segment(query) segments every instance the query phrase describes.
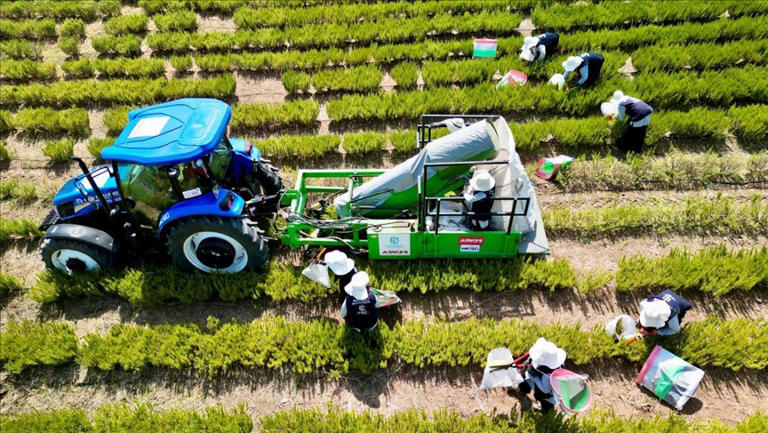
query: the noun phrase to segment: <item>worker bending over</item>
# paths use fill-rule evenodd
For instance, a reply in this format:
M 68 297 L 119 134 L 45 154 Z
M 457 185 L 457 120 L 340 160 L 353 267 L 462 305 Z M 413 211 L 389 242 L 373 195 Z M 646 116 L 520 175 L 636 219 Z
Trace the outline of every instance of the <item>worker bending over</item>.
M 474 230 L 487 230 L 489 226 L 491 217 L 490 213 L 492 209 L 495 195 L 494 191 L 495 181 L 492 175 L 486 170 L 477 170 L 469 181 L 469 185 L 464 194 L 464 198 L 466 209 L 474 214 L 469 216 L 469 225 Z
M 324 258 L 326 265 L 332 270 L 339 287 L 339 295 L 344 299 L 347 295 L 345 288 L 350 282 L 352 278 L 357 272 L 354 261 L 347 256 L 343 251 L 335 250 L 326 254 Z
M 341 307 L 341 315 L 347 324 L 358 332 L 371 331 L 377 326 L 379 317 L 378 313 L 376 297 L 373 292 L 369 290 L 369 275 L 365 272 L 358 272 L 353 275 L 350 282 L 344 287 L 347 295 Z
M 640 99 L 625 95 L 620 90 L 614 92 L 612 102 L 617 106 L 617 117 L 619 121 L 623 121 L 628 117 L 628 127 L 624 129 L 623 133 L 617 144 L 620 149 L 627 152 L 641 153 L 644 145 L 648 127 L 653 109 L 646 103 Z
M 566 357 L 566 352 L 552 343 L 543 338 L 539 338 L 528 352 L 529 356 L 524 373 L 524 379 L 526 380 L 518 385 L 519 392 L 527 395 L 533 390 L 534 397 L 540 406 L 540 410 L 545 413 L 551 410 L 557 402 L 553 392 L 549 377 L 553 371 L 563 367 Z
M 565 70 L 564 78 L 568 88 L 572 88 L 576 86 L 586 86 L 595 82 L 599 77 L 604 61 L 604 57 L 598 53 L 584 53 L 580 55 L 568 57 L 562 64 Z
M 641 334 L 644 336 L 651 335 L 659 335 L 663 336 L 675 334 L 679 332 L 685 313 L 693 307 L 689 302 L 673 291 L 669 290 L 665 290 L 659 294 L 647 297 L 640 304 L 640 316 L 639 321 Z
M 531 62 L 542 61 L 548 55 L 558 51 L 559 39 L 559 35 L 556 33 L 547 32 L 536 36 L 529 36 L 524 39 L 524 43 L 521 49 L 520 59 Z

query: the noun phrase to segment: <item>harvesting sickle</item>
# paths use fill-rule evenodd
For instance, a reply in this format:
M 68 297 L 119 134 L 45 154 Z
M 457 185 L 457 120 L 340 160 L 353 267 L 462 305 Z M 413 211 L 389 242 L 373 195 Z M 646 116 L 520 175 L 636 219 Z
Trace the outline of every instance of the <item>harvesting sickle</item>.
M 126 256 L 142 257 L 153 247 L 165 252 L 181 270 L 226 273 L 263 269 L 269 258 L 266 233 L 278 215 L 286 222 L 277 232 L 280 241 L 291 248 L 334 247 L 365 253 L 375 259 L 464 258 L 510 258 L 520 254 L 543 255 L 550 253 L 533 188 L 515 150 L 515 143 L 506 121 L 498 116 L 424 115 L 418 129 L 418 154 L 391 169 L 300 170 L 293 189 L 285 189 L 277 171 L 249 141 L 226 137 L 232 108 L 219 100 L 187 98 L 130 111 L 128 123 L 112 145 L 102 149 L 101 157 L 109 163 L 89 169 L 82 160 L 75 158 L 83 173 L 65 183 L 53 199 L 54 207 L 40 227 L 46 231 L 41 250 L 46 266 L 68 274 L 106 269 Z M 452 133 L 432 141 L 432 129 L 448 127 Z M 315 186 L 331 179 L 344 186 Z

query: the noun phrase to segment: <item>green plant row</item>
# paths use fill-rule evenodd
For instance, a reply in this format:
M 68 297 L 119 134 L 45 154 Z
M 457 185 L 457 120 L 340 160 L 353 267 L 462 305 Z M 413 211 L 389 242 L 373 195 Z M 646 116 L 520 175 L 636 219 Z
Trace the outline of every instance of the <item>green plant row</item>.
M 77 137 L 86 137 L 90 135 L 91 131 L 89 124 L 89 118 L 86 110 L 79 108 L 74 108 L 58 111 L 51 108 L 44 107 L 42 108 L 26 108 L 18 111 L 13 120 L 14 126 L 27 134 L 44 134 L 61 135 L 65 134 Z
M 16 292 L 23 290 L 22 284 L 14 277 L 10 275 L 4 273 L 0 270 L 0 297 L 6 297 Z
M 59 26 L 59 33 L 61 37 L 70 37 L 80 39 L 84 39 L 86 34 L 85 29 L 85 24 L 82 20 L 78 19 L 67 19 Z
M 30 39 L 35 40 L 55 38 L 57 37 L 55 20 L 50 19 L 34 20 L 14 20 L 0 19 L 0 39 Z
M 567 31 L 572 29 L 614 27 L 625 27 L 628 22 L 635 25 L 649 23 L 671 23 L 691 21 L 715 21 L 726 11 L 734 17 L 760 15 L 768 12 L 768 1 L 735 1 L 701 2 L 688 2 L 666 1 L 633 3 L 617 2 L 604 2 L 597 4 L 568 5 L 558 4 L 548 7 L 535 9 L 531 14 L 531 18 L 539 30 Z
M 142 37 L 129 34 L 128 35 L 95 37 L 91 40 L 91 44 L 95 51 L 103 55 L 137 56 L 141 55 L 141 49 Z
M 275 301 L 288 300 L 310 302 L 334 293 L 334 289 L 326 289 L 301 275 L 301 268 L 273 263 L 263 273 L 240 273 L 226 276 L 183 273 L 172 267 L 114 270 L 98 275 L 85 275 L 74 278 L 66 277 L 57 272 L 45 271 L 38 276 L 38 280 L 29 290 L 29 297 L 41 303 L 54 302 L 64 297 L 98 296 L 108 294 L 121 297 L 136 305 L 152 305 L 177 302 L 188 303 L 205 301 L 215 297 L 230 302 L 242 299 L 268 297 Z M 385 261 L 358 262 L 360 269 L 370 273 L 375 287 L 399 292 L 437 293 L 457 289 L 461 290 L 490 291 L 541 289 L 552 291 L 574 289 L 587 292 L 608 284 L 614 275 L 606 272 L 582 273 L 567 260 L 537 261 L 515 259 L 507 261 L 487 261 L 479 268 L 476 261 L 443 261 L 394 263 Z M 698 279 L 707 292 L 716 286 L 718 296 L 736 288 L 746 290 L 768 288 L 768 275 L 754 272 L 753 267 L 768 256 L 766 249 L 723 252 L 715 248 L 688 255 L 689 263 L 699 262 L 709 257 L 728 265 L 722 268 L 739 267 L 757 277 L 748 285 L 730 286 L 733 276 L 715 272 L 697 273 L 687 276 L 692 280 Z M 674 280 L 669 280 L 669 286 L 660 283 L 646 288 L 679 288 Z M 621 284 L 619 290 L 632 290 L 640 286 Z M 657 260 L 659 266 L 673 266 L 662 258 Z M 673 275 L 677 268 L 670 268 L 668 274 Z M 674 253 L 670 255 L 676 257 L 685 255 Z M 698 289 L 695 285 L 685 289 Z
M 196 31 L 198 26 L 197 21 L 197 15 L 195 12 L 187 10 L 180 10 L 171 12 L 163 14 L 156 14 L 152 18 L 159 32 L 192 32 Z
M 117 58 L 113 59 L 96 59 L 92 61 L 88 59 L 66 61 L 61 64 L 62 70 L 71 77 L 76 78 L 89 78 L 94 76 L 96 71 L 103 77 L 157 78 L 164 75 L 165 71 L 165 60 L 157 58 Z
M 377 91 L 383 77 L 383 73 L 377 68 L 373 66 L 361 66 L 349 69 L 333 69 L 321 70 L 310 76 L 302 72 L 288 71 L 282 74 L 281 80 L 284 86 L 289 93 L 294 93 L 301 91 L 307 93 L 311 84 L 319 92 L 366 92 Z
M 20 183 L 16 178 L 4 181 L 0 181 L 0 201 L 7 200 L 15 200 L 20 204 L 28 204 L 35 201 L 38 198 L 35 186 L 34 184 Z
M 10 80 L 27 82 L 32 81 L 47 81 L 56 78 L 56 63 L 41 62 L 28 59 L 17 60 L 7 59 L 0 62 L 0 77 Z
M 732 68 L 718 71 L 639 74 L 632 82 L 619 77 L 606 76 L 589 88 L 565 92 L 547 84 L 529 85 L 519 87 L 507 86 L 497 90 L 493 84 L 484 84 L 471 88 L 456 89 L 438 88 L 427 91 L 404 92 L 370 95 L 348 95 L 329 101 L 327 108 L 329 118 L 339 121 L 415 119 L 428 112 L 449 113 L 542 114 L 551 113 L 556 114 L 583 115 L 597 112 L 601 103 L 608 100 L 616 89 L 622 89 L 625 93 L 641 98 L 653 106 L 656 110 L 699 105 L 724 106 L 740 103 L 762 102 L 768 100 L 768 69 L 751 65 L 743 68 Z
M 622 49 L 626 51 L 647 45 L 673 45 L 700 42 L 721 42 L 744 39 L 759 40 L 768 36 L 768 16 L 757 16 L 732 19 L 721 19 L 705 23 L 690 22 L 673 25 L 647 25 L 611 30 L 601 30 L 573 32 L 560 39 L 559 44 L 560 49 L 566 51 L 573 51 Z
M 70 138 L 63 138 L 56 140 L 46 140 L 42 150 L 43 155 L 47 156 L 53 164 L 59 164 L 68 163 L 74 154 L 74 140 Z
M 100 81 L 87 80 L 77 81 L 62 81 L 44 85 L 38 84 L 11 86 L 0 86 L 0 105 L 9 106 L 81 106 L 125 104 L 148 104 L 183 97 L 212 97 L 226 100 L 234 97 L 235 81 L 233 75 L 223 75 L 209 79 L 194 79 L 116 80 Z
M 134 14 L 120 15 L 109 19 L 103 23 L 103 27 L 106 33 L 114 36 L 138 33 L 143 33 L 147 31 L 148 16 L 143 13 L 136 13 Z
M 276 105 L 255 103 L 249 104 L 240 104 L 234 107 L 230 123 L 231 129 L 236 132 L 250 132 L 261 128 L 272 129 L 283 126 L 314 126 L 319 113 L 319 104 L 312 100 L 295 100 Z
M 6 433 L 44 433 L 48 432 L 67 433 L 179 433 L 206 432 L 251 433 L 253 429 L 253 422 L 245 412 L 245 407 L 241 405 L 229 411 L 220 406 L 206 407 L 201 413 L 193 410 L 172 409 L 167 411 L 156 410 L 150 403 L 133 406 L 123 403 L 101 405 L 94 413 L 91 421 L 83 409 L 59 409 L 48 412 L 37 411 L 13 416 L 0 416 L 0 429 Z
M 0 243 L 4 243 L 13 238 L 20 238 L 33 239 L 42 236 L 43 233 L 39 230 L 37 223 L 25 218 L 15 219 L 8 219 L 0 217 Z
M 258 6 L 264 4 L 263 0 L 235 0 L 221 1 L 199 0 L 138 0 L 138 6 L 145 10 L 146 14 L 154 14 L 166 12 L 186 10 L 192 10 L 206 14 L 232 15 L 237 9 L 246 6 Z M 284 4 L 288 7 L 303 7 L 306 1 L 281 0 L 280 4 Z
M 146 41 L 151 50 L 162 52 L 188 52 L 191 47 L 198 51 L 229 51 L 234 47 L 241 49 L 259 49 L 266 50 L 286 47 L 297 48 L 310 48 L 343 47 L 353 41 L 357 44 L 386 43 L 409 41 L 422 41 L 435 36 L 465 34 L 473 34 L 480 28 L 487 32 L 497 35 L 512 34 L 522 20 L 519 15 L 504 13 L 481 13 L 458 17 L 443 15 L 431 18 L 421 17 L 410 19 L 385 19 L 371 23 L 366 22 L 353 24 L 314 24 L 301 27 L 287 27 L 283 29 L 262 29 L 251 31 L 192 33 L 157 33 L 148 35 Z
M 517 2 L 490 2 L 456 1 L 446 2 L 432 1 L 418 3 L 402 2 L 381 3 L 373 4 L 325 5 L 313 6 L 301 9 L 282 7 L 241 8 L 234 12 L 233 19 L 239 28 L 252 30 L 267 27 L 300 26 L 311 24 L 354 24 L 362 21 L 373 22 L 383 19 L 399 18 L 403 17 L 410 18 L 425 16 L 446 15 L 463 15 L 467 13 L 496 12 L 503 11 L 509 6 L 515 7 Z
M 151 367 L 178 370 L 192 370 L 212 376 L 238 368 L 289 369 L 297 373 L 358 371 L 368 374 L 393 362 L 420 368 L 468 366 L 481 369 L 490 350 L 501 345 L 518 354 L 525 352 L 538 337 L 545 337 L 567 351 L 569 361 L 580 366 L 593 361 L 619 357 L 642 363 L 658 340 L 649 338 L 629 346 L 615 341 L 600 324 L 588 330 L 579 325 L 543 324 L 517 319 L 474 319 L 458 322 L 411 320 L 390 326 L 380 323 L 370 345 L 360 334 L 343 324 L 333 321 L 291 322 L 280 316 L 259 319 L 246 323 L 231 322 L 223 323 L 210 316 L 205 328 L 194 323 L 144 326 L 118 324 L 113 326 L 103 335 L 88 333 L 79 344 L 71 325 L 60 322 L 35 323 L 26 320 L 8 322 L 5 332 L 1 333 L 0 359 L 6 371 L 14 373 L 39 365 L 59 365 L 71 362 L 105 371 L 119 370 L 140 371 Z M 768 366 L 768 320 L 739 318 L 727 320 L 711 316 L 703 321 L 687 323 L 679 334 L 664 338 L 665 348 L 692 363 L 705 367 L 722 367 L 738 371 L 743 368 L 760 369 Z
M 768 193 L 761 195 L 755 194 L 747 202 L 739 202 L 734 198 L 720 193 L 716 197 L 698 196 L 687 197 L 683 202 L 655 199 L 648 200 L 641 203 L 621 202 L 605 206 L 584 208 L 576 210 L 563 204 L 541 212 L 548 236 L 553 237 L 570 237 L 580 239 L 590 239 L 626 235 L 643 235 L 651 233 L 659 235 L 672 234 L 726 235 L 764 236 L 768 234 Z
M 754 64 L 765 64 L 768 60 L 768 40 L 744 40 L 727 43 L 711 43 L 682 45 L 652 46 L 641 48 L 632 53 L 632 64 L 641 72 L 661 70 L 668 71 L 686 69 L 693 69 L 702 70 L 729 67 L 735 64 L 749 63 Z
M 658 416 L 651 419 L 628 419 L 609 412 L 600 411 L 569 418 L 556 415 L 543 415 L 524 410 L 520 419 L 511 418 L 507 415 L 473 415 L 466 419 L 454 411 L 442 409 L 429 414 L 414 408 L 387 416 L 369 411 L 358 413 L 343 411 L 334 405 L 324 409 L 294 409 L 269 415 L 260 419 L 260 433 L 312 433 L 320 431 L 324 433 L 347 433 L 352 425 L 357 433 L 374 433 L 378 432 L 397 433 L 543 433 L 607 433 L 611 432 L 632 433 L 663 432 L 688 433 L 760 433 L 768 430 L 768 416 L 761 413 L 754 414 L 732 427 L 727 427 L 715 419 L 704 422 L 689 423 L 686 418 L 678 415 Z
M 746 155 L 732 154 L 720 155 L 713 153 L 687 153 L 673 151 L 659 157 L 648 155 L 628 155 L 626 159 L 618 159 L 612 156 L 602 157 L 596 155 L 589 159 L 579 158 L 557 174 L 556 181 L 568 192 L 652 190 L 691 190 L 713 185 L 742 186 L 749 186 L 757 188 L 768 188 L 768 152 L 764 151 Z
M 122 7 L 119 1 L 115 0 L 102 0 L 98 1 L 82 0 L 39 0 L 34 2 L 24 1 L 8 1 L 0 5 L 0 17 L 13 19 L 26 18 L 35 18 L 42 17 L 59 19 L 70 18 L 79 18 L 85 21 L 90 22 L 95 20 L 101 16 L 112 16 L 119 15 Z
M 12 39 L 5 41 L 0 41 L 0 58 L 4 61 L 7 59 L 17 59 L 15 60 L 28 59 L 35 60 L 41 58 L 41 45 L 37 42 L 21 39 Z

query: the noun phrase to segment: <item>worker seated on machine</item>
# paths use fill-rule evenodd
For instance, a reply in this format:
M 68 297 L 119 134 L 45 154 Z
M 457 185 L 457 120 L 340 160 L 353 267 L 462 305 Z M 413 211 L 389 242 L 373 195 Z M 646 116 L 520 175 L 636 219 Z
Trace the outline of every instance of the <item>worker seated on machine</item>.
M 488 230 L 491 218 L 491 212 L 494 201 L 494 191 L 495 181 L 492 175 L 486 170 L 476 170 L 464 193 L 464 200 L 467 211 L 474 213 L 468 217 L 468 224 L 471 229 L 477 231 Z

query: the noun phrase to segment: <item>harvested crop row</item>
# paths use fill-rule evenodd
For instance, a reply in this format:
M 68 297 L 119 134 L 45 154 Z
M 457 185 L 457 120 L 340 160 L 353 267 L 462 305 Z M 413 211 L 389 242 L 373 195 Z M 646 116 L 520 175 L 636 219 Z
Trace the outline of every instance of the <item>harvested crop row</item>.
M 721 156 L 713 153 L 684 153 L 676 151 L 659 157 L 644 155 L 631 155 L 622 161 L 610 155 L 604 158 L 578 159 L 558 174 L 556 181 L 568 192 L 655 190 L 673 189 L 680 190 L 697 189 L 707 185 L 750 186 L 760 188 L 768 188 L 768 151 L 745 155 L 730 154 Z
M 513 353 L 523 353 L 539 337 L 546 338 L 565 350 L 571 362 L 580 366 L 591 361 L 619 357 L 636 362 L 642 362 L 659 339 L 651 337 L 629 346 L 615 341 L 600 324 L 587 331 L 578 325 L 571 326 L 559 324 L 543 325 L 519 319 L 494 320 L 490 319 L 455 322 L 404 321 L 391 327 L 382 322 L 367 338 L 342 323 L 330 321 L 290 322 L 282 317 L 269 317 L 246 323 L 228 322 L 223 324 L 210 317 L 205 328 L 195 324 L 143 326 L 117 324 L 105 334 L 87 334 L 79 343 L 71 325 L 58 322 L 9 321 L 0 337 L 0 359 L 6 371 L 14 373 L 40 365 L 60 365 L 72 362 L 105 371 L 117 370 L 138 371 L 152 367 L 179 370 L 192 370 L 211 376 L 242 367 L 246 368 L 287 369 L 297 373 L 358 371 L 368 374 L 392 362 L 421 367 L 483 366 L 490 349 L 507 346 Z M 664 337 L 664 347 L 690 362 L 705 367 L 715 366 L 736 370 L 744 368 L 759 369 L 768 367 L 768 321 L 738 318 L 727 321 L 711 315 L 706 320 L 686 324 L 678 335 Z
M 101 405 L 90 419 L 82 409 L 59 409 L 49 412 L 36 412 L 12 416 L 0 416 L 0 429 L 5 433 L 51 432 L 67 433 L 71 432 L 108 433 L 162 432 L 167 433 L 214 432 L 251 433 L 253 429 L 253 423 L 242 405 L 228 411 L 220 406 L 207 407 L 202 413 L 191 410 L 173 409 L 169 411 L 160 411 L 147 404 L 133 406 L 123 403 Z
M 235 32 L 179 33 L 170 32 L 150 34 L 146 40 L 148 45 L 153 51 L 166 52 L 188 52 L 191 47 L 198 51 L 229 51 L 234 47 L 241 49 L 257 49 L 266 50 L 286 47 L 305 48 L 344 47 L 352 40 L 357 44 L 384 43 L 411 41 L 421 41 L 443 35 L 474 34 L 478 28 L 497 35 L 508 35 L 514 33 L 522 18 L 518 15 L 506 13 L 480 13 L 475 15 L 455 17 L 443 15 L 431 18 L 421 17 L 410 19 L 386 19 L 372 23 L 340 24 L 321 24 L 298 27 L 287 27 L 283 29 L 261 29 L 252 31 L 240 30 Z
M 714 198 L 699 196 L 688 197 L 683 203 L 661 201 L 655 204 L 650 200 L 642 204 L 632 203 L 621 203 L 605 206 L 574 210 L 566 206 L 561 206 L 541 212 L 548 236 L 556 238 L 564 236 L 580 239 L 592 239 L 625 235 L 660 234 L 741 235 L 753 236 L 760 235 L 768 235 L 768 195 L 755 195 L 746 202 L 739 203 L 733 198 L 721 194 Z
M 768 2 L 763 1 L 747 2 L 738 1 L 694 2 L 661 1 L 640 3 L 608 2 L 593 4 L 567 5 L 558 4 L 547 8 L 540 8 L 533 11 L 531 17 L 533 21 L 540 30 L 562 31 L 579 28 L 625 27 L 627 22 L 635 24 L 654 23 L 670 23 L 690 21 L 709 21 L 716 20 L 726 11 L 733 17 L 758 15 L 768 13 Z
M 91 106 L 95 104 L 111 105 L 116 104 L 148 104 L 181 97 L 212 97 L 226 100 L 234 97 L 235 85 L 234 77 L 229 74 L 209 79 L 159 79 L 155 80 L 63 81 L 46 85 L 38 84 L 11 86 L 0 86 L 0 105 L 55 106 Z
M 268 297 L 275 301 L 292 300 L 307 302 L 326 297 L 335 291 L 314 283 L 302 275 L 299 267 L 273 263 L 262 273 L 241 273 L 228 275 L 188 274 L 171 267 L 115 270 L 103 274 L 83 275 L 70 278 L 52 270 L 39 274 L 37 283 L 29 289 L 29 297 L 41 303 L 53 302 L 65 297 L 95 296 L 109 294 L 121 297 L 136 305 L 153 305 L 170 302 L 192 303 L 205 301 L 215 297 L 230 302 L 242 299 Z M 486 261 L 481 268 L 471 261 L 406 262 L 402 263 L 383 261 L 358 262 L 359 268 L 369 272 L 374 287 L 397 292 L 438 293 L 455 289 L 481 291 L 544 289 L 552 291 L 576 288 L 586 292 L 608 284 L 615 278 L 610 272 L 584 273 L 576 270 L 567 259 L 533 261 L 518 258 L 506 261 Z M 674 251 L 664 257 L 639 261 L 633 257 L 628 257 L 620 263 L 616 276 L 617 290 L 628 291 L 642 288 L 655 289 L 696 290 L 723 295 L 734 289 L 745 290 L 768 288 L 768 248 L 730 251 L 720 247 L 702 250 L 694 254 L 684 251 Z M 632 275 L 640 265 L 646 268 L 660 267 L 648 273 L 658 277 L 646 283 L 632 283 L 626 276 Z M 734 275 L 750 276 L 734 282 Z M 676 272 L 684 272 L 685 278 L 675 278 Z

